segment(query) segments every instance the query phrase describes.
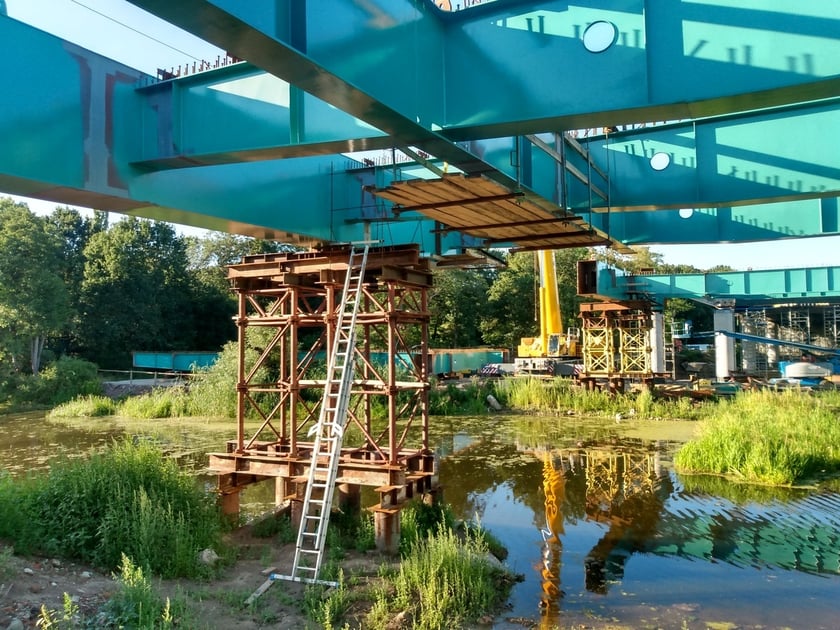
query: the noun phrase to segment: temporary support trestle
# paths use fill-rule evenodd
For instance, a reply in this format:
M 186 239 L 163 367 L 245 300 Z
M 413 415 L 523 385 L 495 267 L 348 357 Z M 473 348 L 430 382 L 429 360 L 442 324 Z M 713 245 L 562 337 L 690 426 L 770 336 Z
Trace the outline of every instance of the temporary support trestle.
M 583 356 L 584 370 L 579 379 L 586 384 L 594 386 L 595 379 L 609 379 L 611 389 L 623 389 L 624 379 L 633 378 L 649 379 L 653 377 L 651 361 L 651 344 L 650 335 L 652 316 L 649 303 L 642 301 L 617 303 L 607 302 L 582 304 L 580 311 L 583 327 Z
M 309 431 L 314 440 L 293 565 L 290 575 L 276 577 L 296 581 L 317 582 L 323 556 L 339 461 L 353 379 L 355 333 L 362 286 L 364 278 L 369 246 L 365 244 L 361 252 L 351 247 L 336 332 L 333 340 L 319 420 Z
M 428 293 L 433 281 L 428 259 L 422 258 L 417 245 L 370 247 L 363 272 L 360 267 L 360 248 L 349 265 L 350 246 L 332 246 L 306 251 L 251 255 L 227 269 L 238 303 L 239 352 L 237 378 L 237 433 L 222 452 L 210 453 L 209 469 L 218 474 L 220 496 L 229 498 L 224 504 L 231 514 L 237 511 L 236 495 L 252 483 L 274 483 L 277 506 L 289 505 L 295 527 L 306 521 L 297 566 L 290 577 L 303 581 L 315 579 L 316 571 L 304 571 L 302 567 L 315 568 L 324 535 L 333 487 L 345 485 L 351 493 L 367 485 L 380 497 L 369 507 L 378 517 L 377 547 L 388 554 L 397 552 L 398 538 L 388 534 L 406 500 L 434 494 L 437 486 L 433 453 L 429 447 L 429 408 Z M 345 402 L 341 393 L 342 377 L 347 379 Z M 351 307 L 358 310 L 354 326 Z M 347 342 L 354 331 L 356 342 Z

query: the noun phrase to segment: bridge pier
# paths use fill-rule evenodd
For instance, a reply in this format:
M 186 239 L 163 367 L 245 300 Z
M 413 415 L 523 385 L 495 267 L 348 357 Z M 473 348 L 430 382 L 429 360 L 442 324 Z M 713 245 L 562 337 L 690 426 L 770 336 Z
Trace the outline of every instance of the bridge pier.
M 725 380 L 730 377 L 730 373 L 735 370 L 735 339 L 721 334 L 715 334 L 715 375 L 718 380 Z M 731 308 L 721 308 L 715 310 L 713 314 L 714 318 L 714 331 L 734 331 L 734 310 Z
M 665 348 L 664 325 L 664 314 L 660 311 L 654 311 L 651 315 L 651 326 L 649 344 L 651 351 L 651 372 L 655 374 L 662 374 L 666 372 Z

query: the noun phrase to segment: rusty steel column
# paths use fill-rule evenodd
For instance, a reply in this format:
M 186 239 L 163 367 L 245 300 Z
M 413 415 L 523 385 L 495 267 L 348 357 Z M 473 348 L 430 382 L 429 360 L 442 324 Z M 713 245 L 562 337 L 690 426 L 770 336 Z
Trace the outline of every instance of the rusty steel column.
M 372 378 L 371 368 L 367 364 L 371 362 L 371 324 L 366 323 L 363 327 L 364 334 L 363 347 L 364 356 L 366 361 L 363 372 L 363 377 L 366 382 Z M 364 385 L 362 389 L 366 391 L 363 398 L 364 414 L 364 423 L 365 429 L 369 435 L 372 429 L 372 417 L 371 394 L 367 392 Z M 369 313 L 370 309 L 371 301 L 369 296 L 365 293 L 362 312 Z
M 288 413 L 290 426 L 288 434 L 290 452 L 293 456 L 297 455 L 298 405 L 300 394 L 300 379 L 297 348 L 298 344 L 298 334 L 299 312 L 298 301 L 300 297 L 298 287 L 288 287 L 289 295 L 289 302 L 288 306 L 290 323 L 288 335 L 289 349 L 289 354 L 288 358 L 289 364 L 288 384 L 289 390 L 289 409 Z
M 246 297 L 244 291 L 237 291 L 238 299 L 238 315 L 237 319 L 238 343 L 237 386 L 237 443 L 236 452 L 240 453 L 244 452 L 244 430 L 245 402 L 246 390 L 247 386 L 245 382 L 245 360 L 247 320 L 246 305 Z
M 374 524 L 375 542 L 377 550 L 383 553 L 392 554 L 398 553 L 400 540 L 400 511 L 384 510 L 374 510 Z
M 386 388 L 388 403 L 389 437 L 388 456 L 390 465 L 396 465 L 398 461 L 397 442 L 397 406 L 396 371 L 395 367 L 397 350 L 396 343 L 397 338 L 396 331 L 396 305 L 394 284 L 389 282 L 388 286 L 387 309 L 386 317 L 387 325 L 388 367 L 388 380 Z
M 428 451 L 430 442 L 429 435 L 429 404 L 430 390 L 429 377 L 430 371 L 429 340 L 429 318 L 424 318 L 420 325 L 421 329 L 420 368 L 419 374 L 421 382 L 425 385 L 420 394 L 421 398 L 422 433 L 422 448 Z M 422 287 L 420 297 L 421 313 L 428 313 L 428 290 Z
M 279 507 L 285 504 L 287 493 L 288 492 L 286 479 L 282 477 L 274 477 L 275 489 L 275 506 Z
M 240 510 L 240 490 L 236 490 L 231 492 L 223 493 L 220 499 L 222 515 L 226 517 L 238 517 Z
M 287 394 L 287 400 L 291 399 L 291 391 L 289 374 L 290 370 L 293 366 L 288 365 L 291 356 L 288 346 L 288 334 L 284 333 L 277 345 L 279 346 L 278 375 L 277 383 L 279 398 Z M 290 419 L 289 408 L 285 405 L 281 405 L 278 411 L 279 412 L 281 425 L 280 430 L 280 441 L 285 444 L 289 442 L 289 435 L 288 424 Z M 282 307 L 280 315 L 285 315 L 290 322 L 294 312 L 288 313 L 284 313 Z M 288 299 L 284 308 L 288 309 Z M 286 384 L 286 391 L 283 390 L 283 384 Z

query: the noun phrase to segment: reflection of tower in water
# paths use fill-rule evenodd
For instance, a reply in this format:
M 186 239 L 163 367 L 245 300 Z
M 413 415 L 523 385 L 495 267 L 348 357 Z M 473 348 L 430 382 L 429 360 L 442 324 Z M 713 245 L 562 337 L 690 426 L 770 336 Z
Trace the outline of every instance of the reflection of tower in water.
M 542 592 L 539 604 L 545 627 L 554 627 L 559 617 L 560 604 L 563 594 L 560 577 L 562 545 L 560 535 L 564 533 L 564 528 L 562 506 L 565 499 L 565 477 L 562 462 L 554 458 L 551 453 L 544 453 L 543 458 L 543 486 L 545 501 L 546 526 L 541 531 L 544 540 L 542 565 L 540 569 L 542 584 Z
M 632 553 L 643 549 L 660 521 L 665 501 L 673 489 L 669 475 L 661 466 L 659 445 L 630 439 L 559 449 L 539 449 L 534 453 L 542 459 L 542 487 L 544 496 L 545 526 L 541 530 L 543 543 L 541 563 L 535 567 L 540 572 L 541 588 L 539 606 L 541 614 L 541 628 L 562 627 L 561 610 L 564 593 L 561 582 L 562 556 L 562 537 L 565 533 L 565 523 L 581 518 L 608 525 L 605 533 L 586 556 L 584 563 L 586 589 L 591 592 L 606 593 L 608 583 L 621 579 L 625 562 Z
M 641 549 L 661 518 L 662 508 L 670 489 L 662 489 L 662 481 L 668 478 L 662 474 L 658 450 L 617 448 L 585 448 L 583 459 L 586 476 L 586 514 L 588 519 L 609 524 L 608 530 L 588 554 L 585 560 L 586 590 L 606 594 L 608 582 L 622 579 L 626 559 L 635 551 Z

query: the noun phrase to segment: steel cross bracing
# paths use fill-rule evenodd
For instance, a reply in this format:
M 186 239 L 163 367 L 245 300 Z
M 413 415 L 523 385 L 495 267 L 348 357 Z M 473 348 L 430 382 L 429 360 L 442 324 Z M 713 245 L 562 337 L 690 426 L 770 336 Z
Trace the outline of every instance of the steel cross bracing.
M 353 379 L 357 319 L 369 248 L 365 243 L 360 252 L 355 246 L 351 246 L 336 331 L 329 360 L 326 381 L 319 420 L 309 431 L 314 441 L 293 564 L 291 573 L 276 578 L 311 583 L 317 582 L 323 558 L 340 454 L 347 420 L 347 413 Z

